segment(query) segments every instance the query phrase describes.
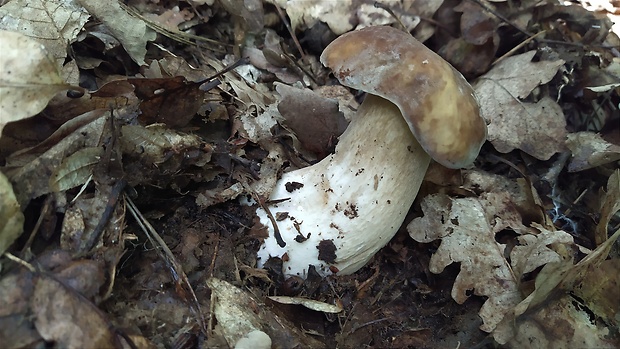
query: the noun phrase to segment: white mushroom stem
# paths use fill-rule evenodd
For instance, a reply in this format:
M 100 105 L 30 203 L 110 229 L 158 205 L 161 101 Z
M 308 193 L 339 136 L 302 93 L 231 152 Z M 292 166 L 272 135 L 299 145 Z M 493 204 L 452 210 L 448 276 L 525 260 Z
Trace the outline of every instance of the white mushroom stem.
M 340 275 L 350 274 L 363 267 L 375 253 L 389 242 L 401 225 L 416 196 L 430 161 L 430 157 L 421 147 L 412 134 L 399 109 L 392 103 L 382 98 L 369 94 L 339 141 L 334 154 L 311 166 L 286 173 L 278 181 L 267 206 L 273 217 L 280 218 L 277 222 L 279 233 L 286 246 L 279 246 L 271 219 L 263 209 L 256 210 L 261 222 L 268 228 L 269 233 L 258 253 L 260 267 L 271 257 L 281 257 L 284 262 L 284 274 L 306 277 L 309 265 L 314 265 L 321 275 L 336 273 Z M 304 186 L 295 190 L 289 191 L 300 184 Z

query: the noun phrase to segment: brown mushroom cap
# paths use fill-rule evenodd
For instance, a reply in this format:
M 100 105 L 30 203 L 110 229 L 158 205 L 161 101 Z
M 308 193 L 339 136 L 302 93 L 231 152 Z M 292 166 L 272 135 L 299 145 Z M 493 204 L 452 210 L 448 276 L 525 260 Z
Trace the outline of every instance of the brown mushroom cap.
M 454 168 L 466 167 L 472 164 L 486 138 L 486 125 L 479 113 L 479 107 L 473 89 L 461 74 L 448 63 L 409 34 L 390 27 L 375 26 L 344 34 L 332 42 L 323 52 L 320 59 L 323 64 L 332 69 L 334 74 L 342 84 L 382 97 L 397 105 L 414 135 L 423 148 L 434 160 L 447 167 Z

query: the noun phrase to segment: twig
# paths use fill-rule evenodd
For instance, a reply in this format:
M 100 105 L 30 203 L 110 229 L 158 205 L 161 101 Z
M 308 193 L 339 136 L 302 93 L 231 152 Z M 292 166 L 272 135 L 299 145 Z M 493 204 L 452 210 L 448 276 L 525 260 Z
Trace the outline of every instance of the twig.
M 204 315 L 201 310 L 200 304 L 194 291 L 181 265 L 177 260 L 172 252 L 158 233 L 148 221 L 140 212 L 131 199 L 127 195 L 125 198 L 130 212 L 151 243 L 155 246 L 158 251 L 163 251 L 163 253 L 159 252 L 160 256 L 168 266 L 172 277 L 175 282 L 180 282 L 181 286 L 186 286 L 185 288 L 181 287 L 182 290 L 187 289 L 191 295 L 195 307 L 190 305 L 190 309 L 198 316 L 198 322 L 203 333 L 207 334 L 207 329 Z
M 6 258 L 16 263 L 21 265 L 27 269 L 31 272 L 36 272 L 36 270 L 33 265 L 15 256 L 8 252 L 5 252 L 4 255 Z
M 518 50 L 529 43 L 534 40 L 541 35 L 546 33 L 546 30 L 542 30 L 544 31 L 539 32 L 534 35 L 529 37 L 510 50 L 500 57 L 495 60 L 491 65 L 495 65 L 505 59 L 511 56 Z
M 306 57 L 304 52 L 292 28 L 286 19 L 286 17 L 284 13 L 280 7 L 276 4 L 274 4 L 279 15 L 282 21 L 286 27 L 294 42 L 297 49 L 300 54 L 301 58 L 305 63 L 306 61 Z
M 409 31 L 405 25 L 403 23 L 400 18 L 401 17 L 396 16 L 396 15 L 392 9 L 386 5 L 375 1 L 374 3 L 374 7 L 377 8 L 383 9 L 385 11 L 395 19 L 398 23 L 402 30 L 408 33 Z

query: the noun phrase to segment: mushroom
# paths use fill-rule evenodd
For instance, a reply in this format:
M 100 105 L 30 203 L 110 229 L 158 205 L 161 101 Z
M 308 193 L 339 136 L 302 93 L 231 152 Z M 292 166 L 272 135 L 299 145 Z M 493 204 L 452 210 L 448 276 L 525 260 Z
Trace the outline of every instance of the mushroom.
M 305 277 L 311 264 L 323 276 L 331 274 L 348 275 L 363 267 L 375 253 L 389 242 L 401 225 L 418 192 L 431 158 L 446 167 L 461 168 L 472 164 L 486 138 L 486 124 L 479 114 L 479 107 L 473 90 L 463 76 L 448 63 L 409 34 L 390 27 L 369 27 L 342 35 L 331 43 L 321 55 L 321 62 L 332 70 L 335 76 L 343 85 L 367 92 L 366 97 L 346 130 L 341 136 L 333 154 L 311 166 L 284 173 L 263 208 L 257 208 L 257 214 L 269 234 L 259 249 L 259 267 L 271 257 L 281 257 L 284 274 Z

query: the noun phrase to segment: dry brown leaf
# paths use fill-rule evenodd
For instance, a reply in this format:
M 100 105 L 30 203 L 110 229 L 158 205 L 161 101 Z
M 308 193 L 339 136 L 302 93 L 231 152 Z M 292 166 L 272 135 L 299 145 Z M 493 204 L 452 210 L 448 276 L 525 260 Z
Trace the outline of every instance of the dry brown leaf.
M 603 139 L 600 134 L 592 132 L 577 132 L 568 134 L 566 142 L 567 146 L 573 154 L 571 161 L 568 167 L 569 172 L 577 172 L 603 165 L 620 160 L 620 146 L 608 142 Z
M 324 157 L 334 148 L 337 138 L 346 129 L 347 123 L 342 113 L 340 113 L 338 102 L 335 100 L 325 98 L 308 89 L 304 90 L 282 84 L 278 84 L 276 88 L 278 92 L 282 95 L 282 99 L 278 105 L 278 110 L 284 118 L 283 123 L 293 131 L 303 146 L 308 150 L 314 153 L 320 158 Z
M 166 9 L 163 13 L 159 14 L 146 14 L 144 17 L 156 23 L 167 30 L 173 32 L 181 32 L 179 29 L 179 25 L 192 19 L 195 14 L 190 9 L 186 8 L 180 9 L 177 5 L 171 9 Z
M 536 51 L 530 51 L 523 54 L 508 58 L 499 63 L 486 74 L 478 79 L 474 86 L 480 102 L 481 112 L 488 124 L 488 139 L 498 151 L 506 153 L 518 148 L 540 160 L 547 160 L 554 154 L 563 150 L 566 134 L 566 122 L 561 108 L 555 101 L 548 97 L 544 97 L 535 103 L 524 101 L 537 86 L 549 82 L 564 63 L 564 60 L 532 62 Z
M 248 31 L 253 33 L 257 33 L 263 29 L 264 25 L 264 12 L 261 0 L 220 0 L 220 4 L 231 14 L 243 20 L 244 24 L 244 31 Z
M 102 239 L 106 255 L 110 256 L 117 252 L 122 254 L 122 240 L 121 235 L 124 227 L 123 223 L 125 216 L 125 206 L 121 204 L 116 205 L 113 210 L 111 216 L 104 227 L 100 227 L 101 222 L 107 211 L 111 209 L 109 201 L 114 194 L 112 186 L 104 184 L 97 183 L 95 193 L 83 193 L 68 205 L 62 224 L 60 240 L 60 245 L 63 250 L 73 253 L 86 253 L 91 247 L 91 240 L 95 245 Z
M 58 346 L 68 348 L 105 347 L 116 348 L 120 347 L 120 343 L 108 321 L 104 317 L 102 312 L 98 308 L 76 292 L 67 287 L 60 282 L 48 276 L 41 276 L 36 279 L 33 297 L 31 303 L 35 319 L 35 326 L 44 339 L 55 342 Z
M 497 26 L 500 21 L 497 17 L 489 12 L 483 10 L 480 6 L 473 2 L 463 2 L 454 8 L 455 11 L 462 13 L 460 25 L 462 36 L 467 42 L 476 45 L 482 45 L 489 40 L 493 40 L 499 42 L 499 35 L 497 32 Z
M 23 232 L 24 216 L 17 201 L 11 185 L 6 176 L 0 171 L 0 255 L 2 255 L 8 248 L 21 234 Z
M 18 33 L 5 31 L 0 31 L 0 45 L 3 49 L 0 59 L 0 134 L 7 123 L 27 118 L 36 114 L 43 110 L 53 96 L 60 91 L 65 90 L 69 87 L 60 77 L 55 63 L 48 55 L 43 45 L 37 41 Z
M 154 164 L 159 164 L 165 161 L 166 157 L 166 152 L 172 149 L 172 145 L 162 133 L 167 131 L 174 132 L 160 125 L 150 125 L 153 127 L 146 127 L 139 125 L 126 125 L 121 128 L 121 147 L 123 152 L 129 154 L 136 154 L 146 162 Z
M 600 210 L 600 219 L 595 232 L 595 241 L 597 245 L 599 245 L 606 241 L 608 236 L 608 225 L 611 219 L 620 209 L 620 170 L 616 170 L 609 178 L 607 183 L 606 192 L 601 191 Z
M 74 42 L 89 17 L 88 13 L 74 0 L 10 0 L 0 7 L 0 29 L 18 32 L 35 40 L 44 45 L 55 61 L 56 69 L 60 69 L 64 66 L 67 55 L 67 44 Z M 2 47 L 10 47 L 3 44 Z
M 95 109 L 73 118 L 66 122 L 58 128 L 49 136 L 34 146 L 20 149 L 6 158 L 6 167 L 18 167 L 23 166 L 54 145 L 81 127 L 104 115 L 109 110 L 103 109 Z M 33 124 L 21 124 L 19 125 L 35 127 Z M 36 119 L 31 120 L 40 121 Z
M 294 30 L 311 28 L 320 21 L 327 24 L 336 35 L 340 35 L 349 31 L 369 26 L 394 24 L 398 21 L 387 11 L 374 5 L 374 2 L 355 2 L 351 0 L 334 1 L 330 0 L 268 0 L 285 9 L 291 21 L 291 25 Z M 391 9 L 408 31 L 413 31 L 421 22 L 419 17 L 431 18 L 442 2 L 441 0 L 418 0 L 401 2 L 389 0 L 378 0 L 377 3 Z M 416 33 L 416 37 L 424 41 L 432 35 L 434 28 L 425 27 L 423 31 Z
M 131 78 L 126 81 L 135 87 L 135 94 L 141 100 L 140 104 L 140 108 L 142 112 L 139 118 L 142 124 L 160 123 L 164 123 L 173 128 L 186 126 L 196 114 L 202 105 L 206 104 L 205 99 L 207 93 L 199 89 L 199 83 L 187 82 L 184 77 L 179 76 L 172 78 Z
M 401 8 L 402 5 L 398 2 L 382 0 L 359 4 L 354 12 L 356 16 L 357 22 L 356 30 L 362 28 L 371 26 L 386 25 L 397 23 L 397 19 L 387 11 L 374 4 L 381 4 L 389 8 L 398 16 L 398 20 L 402 23 L 407 31 L 413 31 L 421 21 L 420 17 L 413 14 Z

